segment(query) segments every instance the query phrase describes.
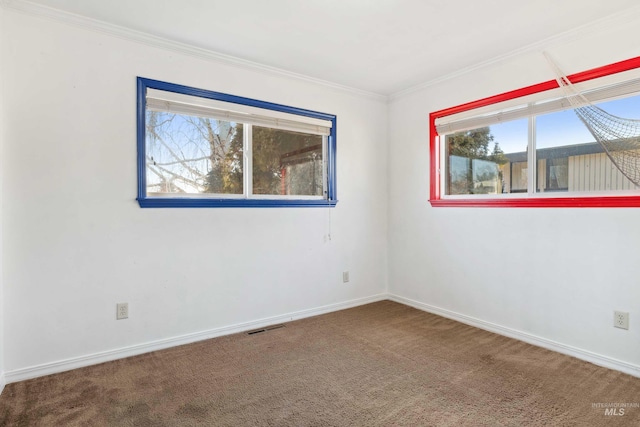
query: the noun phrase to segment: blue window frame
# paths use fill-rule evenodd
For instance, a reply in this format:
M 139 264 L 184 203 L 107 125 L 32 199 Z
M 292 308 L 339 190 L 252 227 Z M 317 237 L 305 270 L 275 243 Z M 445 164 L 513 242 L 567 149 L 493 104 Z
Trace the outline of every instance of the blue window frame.
M 336 205 L 336 115 L 329 114 L 165 82 L 137 77 L 137 119 L 138 203 L 142 208 L 201 207 L 332 207 Z

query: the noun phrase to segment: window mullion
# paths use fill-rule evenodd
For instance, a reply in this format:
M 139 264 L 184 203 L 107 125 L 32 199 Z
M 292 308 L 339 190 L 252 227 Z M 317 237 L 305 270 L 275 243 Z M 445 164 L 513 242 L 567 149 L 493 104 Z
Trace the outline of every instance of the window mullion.
M 243 126 L 244 130 L 243 135 L 243 166 L 244 194 L 246 198 L 251 198 L 253 191 L 252 184 L 253 186 L 253 169 L 252 165 L 253 153 L 252 155 L 253 138 L 252 125 L 244 123 Z
M 323 135 L 322 144 L 322 156 L 321 160 L 322 164 L 322 174 L 323 196 L 325 199 L 328 198 L 328 179 L 327 181 L 328 172 L 327 167 L 328 169 L 328 137 Z
M 448 160 L 445 155 L 447 151 L 446 142 L 446 137 L 437 135 L 435 136 L 436 146 L 435 150 L 436 152 L 436 156 L 439 160 L 438 168 L 435 173 L 439 175 L 439 182 L 440 186 L 438 195 L 447 194 L 447 187 L 446 185 L 449 172 L 449 167 Z
M 536 137 L 535 116 L 530 116 L 528 120 L 528 141 L 527 148 L 528 146 L 527 154 L 528 170 L 527 177 L 528 183 L 527 190 L 529 195 L 535 194 L 536 190 L 537 169 L 536 158 L 536 154 L 535 143 Z

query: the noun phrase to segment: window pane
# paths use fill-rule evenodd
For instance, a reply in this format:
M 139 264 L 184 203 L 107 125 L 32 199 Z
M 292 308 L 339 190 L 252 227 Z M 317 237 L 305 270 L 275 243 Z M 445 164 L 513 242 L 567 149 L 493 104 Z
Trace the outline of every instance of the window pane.
M 536 120 L 536 151 L 538 167 L 537 192 L 559 191 L 580 192 L 595 192 L 629 190 L 635 190 L 636 186 L 622 174 L 608 156 L 603 148 L 595 139 L 572 109 L 538 116 Z M 617 116 L 630 118 L 637 117 L 637 111 L 640 111 L 640 97 L 637 96 L 598 104 L 602 109 Z
M 323 136 L 253 126 L 253 194 L 264 195 L 296 195 L 319 196 L 324 195 L 323 146 Z
M 243 194 L 243 139 L 242 124 L 207 118 L 153 111 L 147 111 L 146 118 L 146 161 L 147 195 L 158 194 Z
M 445 194 L 450 195 L 475 194 L 497 194 L 527 191 L 527 119 L 513 121 L 457 133 L 445 136 L 445 141 L 447 157 L 447 174 L 445 184 Z

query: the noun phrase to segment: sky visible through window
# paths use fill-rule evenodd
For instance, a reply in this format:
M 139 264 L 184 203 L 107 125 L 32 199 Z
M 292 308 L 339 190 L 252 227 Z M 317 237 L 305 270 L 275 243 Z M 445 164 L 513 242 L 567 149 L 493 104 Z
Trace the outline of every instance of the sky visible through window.
M 596 141 L 586 127 L 571 109 L 539 116 L 536 119 L 537 126 L 536 133 L 536 148 L 542 148 L 589 143 Z M 490 126 L 491 133 L 494 137 L 494 142 L 497 142 L 505 153 L 525 152 L 527 145 L 527 118 Z M 629 119 L 640 119 L 640 95 L 624 98 L 597 104 L 601 108 L 610 114 Z

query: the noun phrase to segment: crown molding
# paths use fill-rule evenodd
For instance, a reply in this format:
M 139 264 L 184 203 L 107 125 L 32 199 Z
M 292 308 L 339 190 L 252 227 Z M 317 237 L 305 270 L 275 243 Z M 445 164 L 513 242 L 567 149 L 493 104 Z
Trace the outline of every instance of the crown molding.
M 417 92 L 444 82 L 470 73 L 474 71 L 500 63 L 524 54 L 535 52 L 542 52 L 556 45 L 578 39 L 591 33 L 605 30 L 636 21 L 640 18 L 640 6 L 636 6 L 624 11 L 609 15 L 587 24 L 582 25 L 547 38 L 530 44 L 503 54 L 458 70 L 414 86 L 390 94 L 388 98 L 390 103 L 391 102 Z
M 306 82 L 362 97 L 382 102 L 391 102 L 447 81 L 528 53 L 544 51 L 555 45 L 577 39 L 588 34 L 632 22 L 640 17 L 640 6 L 604 17 L 598 20 L 566 31 L 561 33 L 455 71 L 417 85 L 386 95 L 356 88 L 240 58 L 128 28 L 38 4 L 25 0 L 0 0 L 0 7 L 25 14 L 55 21 L 146 45 L 171 51 L 219 63 L 266 74 L 279 76 Z
M 76 14 L 23 0 L 0 0 L 0 7 L 17 12 L 50 20 L 89 30 L 154 47 L 163 49 L 219 63 L 266 74 L 284 77 L 318 85 L 366 98 L 384 102 L 388 102 L 388 96 L 344 85 L 266 65 L 165 38 Z

